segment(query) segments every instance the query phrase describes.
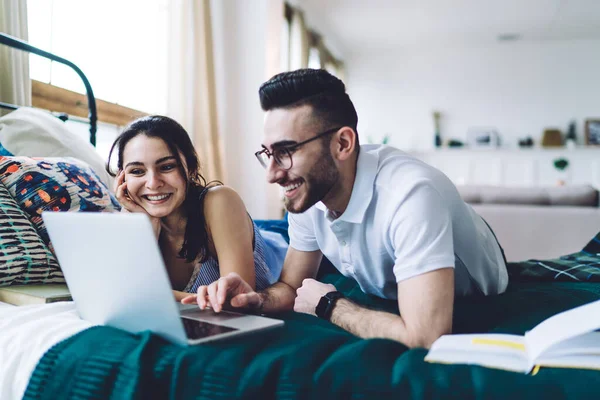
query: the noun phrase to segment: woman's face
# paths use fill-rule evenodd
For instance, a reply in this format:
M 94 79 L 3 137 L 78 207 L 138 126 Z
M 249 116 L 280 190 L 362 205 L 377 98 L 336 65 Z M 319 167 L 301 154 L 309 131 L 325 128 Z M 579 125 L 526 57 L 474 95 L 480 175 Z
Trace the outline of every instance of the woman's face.
M 174 212 L 179 212 L 185 199 L 187 183 L 185 178 L 179 170 L 176 157 L 162 139 L 149 137 L 141 133 L 129 141 L 124 148 L 122 164 L 125 172 L 125 178 L 128 193 L 131 199 L 145 209 L 150 216 L 160 218 L 169 216 Z

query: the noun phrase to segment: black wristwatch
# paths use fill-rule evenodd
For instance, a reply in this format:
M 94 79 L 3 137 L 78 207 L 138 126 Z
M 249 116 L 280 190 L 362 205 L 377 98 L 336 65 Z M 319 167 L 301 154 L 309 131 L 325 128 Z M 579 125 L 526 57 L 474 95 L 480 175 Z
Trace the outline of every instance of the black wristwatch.
M 318 304 L 315 309 L 315 314 L 320 318 L 324 319 L 328 321 L 330 320 L 333 309 L 338 299 L 345 297 L 341 292 L 337 291 L 333 291 L 324 295 L 320 300 Z

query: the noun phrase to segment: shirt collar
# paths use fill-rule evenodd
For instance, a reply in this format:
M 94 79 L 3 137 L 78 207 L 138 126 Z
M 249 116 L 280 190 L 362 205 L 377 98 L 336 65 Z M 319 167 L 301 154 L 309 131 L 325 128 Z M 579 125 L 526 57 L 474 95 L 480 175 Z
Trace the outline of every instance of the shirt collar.
M 350 223 L 361 223 L 372 198 L 375 178 L 377 174 L 379 159 L 378 154 L 371 153 L 361 147 L 357 162 L 356 175 L 349 203 L 345 211 L 338 219 Z M 320 210 L 327 214 L 327 208 L 322 202 L 318 202 L 315 206 Z

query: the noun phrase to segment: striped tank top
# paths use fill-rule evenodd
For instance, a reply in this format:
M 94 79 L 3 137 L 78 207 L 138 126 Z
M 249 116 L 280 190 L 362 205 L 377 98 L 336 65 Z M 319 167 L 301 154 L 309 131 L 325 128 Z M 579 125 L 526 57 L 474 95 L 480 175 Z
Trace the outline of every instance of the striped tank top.
M 272 246 L 270 242 L 265 241 L 256 224 L 253 221 L 254 237 L 254 257 L 256 290 L 262 290 L 268 287 L 277 281 L 282 267 L 283 259 L 274 253 L 281 252 Z M 210 256 L 205 262 L 196 264 L 191 278 L 183 291 L 190 293 L 196 293 L 199 286 L 208 285 L 221 277 L 218 261 Z

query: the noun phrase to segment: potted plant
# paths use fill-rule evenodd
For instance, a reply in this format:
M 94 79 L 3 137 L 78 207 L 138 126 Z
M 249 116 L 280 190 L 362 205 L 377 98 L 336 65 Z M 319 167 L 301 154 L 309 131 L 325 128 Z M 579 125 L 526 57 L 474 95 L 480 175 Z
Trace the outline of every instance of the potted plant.
M 569 165 L 569 161 L 565 158 L 560 158 L 554 159 L 553 164 L 558 173 L 559 178 L 558 179 L 557 184 L 560 186 L 565 185 L 565 184 L 567 180 L 567 170 Z

